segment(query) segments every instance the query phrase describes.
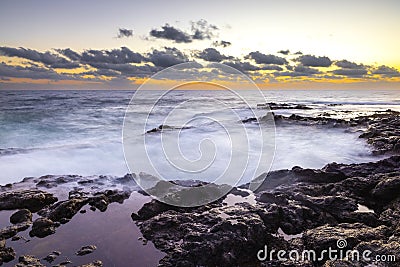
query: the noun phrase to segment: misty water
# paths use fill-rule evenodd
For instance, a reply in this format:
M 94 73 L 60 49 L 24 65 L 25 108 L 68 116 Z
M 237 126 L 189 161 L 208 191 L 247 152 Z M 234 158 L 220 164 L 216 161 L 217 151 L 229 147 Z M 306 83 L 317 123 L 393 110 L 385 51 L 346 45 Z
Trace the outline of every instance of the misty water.
M 129 172 L 124 156 L 122 142 L 122 129 L 126 109 L 134 91 L 2 91 L 0 101 L 0 184 L 20 181 L 25 177 L 53 174 L 108 175 L 121 176 Z M 183 101 L 195 99 L 190 107 L 181 107 L 177 110 L 187 118 L 196 118 L 206 110 L 218 116 L 224 125 L 235 125 L 239 120 L 224 115 L 228 110 L 213 103 L 218 100 L 233 108 L 241 120 L 253 116 L 249 107 L 253 108 L 257 116 L 263 116 L 267 111 L 256 107 L 258 103 L 272 102 L 305 104 L 313 108 L 309 110 L 275 110 L 277 114 L 289 115 L 293 113 L 310 116 L 316 116 L 321 113 L 339 111 L 338 116 L 349 117 L 381 110 L 391 109 L 400 111 L 400 95 L 398 91 L 359 91 L 263 91 L 264 99 L 252 91 L 243 92 L 250 101 L 246 106 L 225 91 L 175 91 L 165 96 L 161 106 L 156 108 L 148 119 L 144 111 L 152 102 L 152 97 L 157 94 L 150 91 L 130 113 L 128 119 L 135 121 L 150 120 L 146 128 L 132 129 L 132 136 L 140 136 L 163 122 L 169 111 Z M 372 155 L 371 149 L 363 139 L 358 138 L 361 132 L 351 132 L 344 128 L 312 127 L 298 125 L 282 126 L 277 125 L 275 136 L 275 152 L 272 166 L 265 166 L 265 171 L 296 167 L 319 168 L 330 162 L 351 163 L 374 161 L 380 159 Z M 213 167 L 205 174 L 200 173 L 195 177 L 206 181 L 212 176 L 212 172 L 222 172 L 230 153 L 230 146 L 221 127 L 214 123 L 192 119 L 185 130 L 178 129 L 182 125 L 173 125 L 176 129 L 169 129 L 169 133 L 181 132 L 180 148 L 185 157 L 191 160 L 204 156 L 199 149 L 199 140 L 210 138 L 217 146 L 217 155 Z M 188 177 L 167 166 L 160 151 L 160 135 L 156 133 L 149 136 L 146 142 L 148 153 L 161 172 L 172 179 L 184 179 Z M 135 166 L 138 171 L 150 172 L 145 167 Z M 245 126 L 250 130 L 250 139 L 254 124 L 249 123 Z M 249 161 L 250 168 L 257 163 Z

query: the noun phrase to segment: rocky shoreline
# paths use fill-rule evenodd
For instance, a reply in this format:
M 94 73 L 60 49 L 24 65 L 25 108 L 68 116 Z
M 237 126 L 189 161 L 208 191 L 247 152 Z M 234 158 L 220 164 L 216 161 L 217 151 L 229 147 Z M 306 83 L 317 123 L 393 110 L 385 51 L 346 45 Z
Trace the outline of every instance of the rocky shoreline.
M 362 116 L 350 119 L 334 118 L 327 116 L 310 117 L 295 115 L 288 116 L 274 115 L 278 127 L 288 124 L 301 124 L 320 127 L 342 127 L 354 131 L 360 131 L 360 136 L 373 146 L 375 155 L 387 155 L 387 158 L 373 163 L 343 164 L 332 163 L 319 170 L 294 167 L 289 170 L 280 170 L 269 173 L 260 187 L 254 192 L 249 191 L 246 184 L 236 188 L 227 196 L 213 203 L 196 208 L 176 208 L 151 199 L 136 211 L 130 211 L 132 220 L 140 230 L 144 243 L 150 242 L 159 250 L 165 253 L 158 265 L 163 266 L 364 266 L 370 263 L 363 261 L 329 260 L 296 262 L 289 260 L 282 262 L 274 258 L 264 261 L 257 260 L 257 253 L 267 245 L 276 250 L 300 250 L 313 249 L 321 251 L 330 247 L 335 248 L 337 240 L 347 240 L 346 249 L 370 250 L 375 254 L 395 255 L 398 262 L 375 263 L 379 266 L 399 266 L 400 254 L 400 118 L 399 112 L 389 110 L 368 116 Z M 89 211 L 106 212 L 111 203 L 125 203 L 138 188 L 130 175 L 120 178 L 112 178 L 105 176 L 84 177 L 71 175 L 67 176 L 45 176 L 38 178 L 27 178 L 19 183 L 5 185 L 0 188 L 0 211 L 9 211 L 9 225 L 0 230 L 0 264 L 13 262 L 18 266 L 50 266 L 63 252 L 49 251 L 46 257 L 40 258 L 33 255 L 17 255 L 11 244 L 14 240 L 46 239 L 72 220 L 77 215 L 88 216 Z M 98 244 L 81 244 L 74 252 L 79 257 L 92 254 Z M 103 266 L 100 259 L 90 259 L 84 266 Z M 262 118 L 249 118 L 244 123 L 262 123 Z M 67 266 L 75 262 L 59 260 L 57 266 Z M 280 105 L 292 109 L 309 109 L 303 106 Z M 27 232 L 29 237 L 20 237 L 21 232 Z

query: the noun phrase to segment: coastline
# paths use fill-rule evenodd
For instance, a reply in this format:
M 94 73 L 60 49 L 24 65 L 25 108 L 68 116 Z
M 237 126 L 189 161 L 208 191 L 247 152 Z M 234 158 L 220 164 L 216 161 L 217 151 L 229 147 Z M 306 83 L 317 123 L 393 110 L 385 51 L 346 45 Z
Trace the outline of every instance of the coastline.
M 118 243 L 125 244 L 129 240 L 141 245 L 134 248 L 146 250 L 139 256 L 152 259 L 147 264 L 159 262 L 159 266 L 255 266 L 279 266 L 280 262 L 275 259 L 264 262 L 257 260 L 257 252 L 268 243 L 276 249 L 302 249 L 311 248 L 319 250 L 335 245 L 338 238 L 346 238 L 349 247 L 360 249 L 372 248 L 376 253 L 396 254 L 399 261 L 400 233 L 400 156 L 400 114 L 390 110 L 346 120 L 324 116 L 314 118 L 296 115 L 287 116 L 275 115 L 276 124 L 287 124 L 298 123 L 310 126 L 364 128 L 359 138 L 365 138 L 374 148 L 374 154 L 388 157 L 375 163 L 345 164 L 332 163 L 319 170 L 294 167 L 290 170 L 282 170 L 270 172 L 260 188 L 252 193 L 247 192 L 244 185 L 234 190 L 226 197 L 203 207 L 187 209 L 168 206 L 143 195 L 129 176 L 119 178 L 104 176 L 45 176 L 38 178 L 28 178 L 18 183 L 2 186 L 0 196 L 2 200 L 0 216 L 2 222 L 6 222 L 8 217 L 19 210 L 24 210 L 22 218 L 0 230 L 0 261 L 10 265 L 19 262 L 19 266 L 31 266 L 33 262 L 50 263 L 42 258 L 51 255 L 55 256 L 52 264 L 66 265 L 66 259 L 74 264 L 93 264 L 85 266 L 108 266 L 107 257 L 102 252 Z M 98 233 L 92 232 L 92 244 L 78 242 L 67 248 L 58 256 L 52 251 L 59 249 L 50 245 L 63 240 L 56 235 L 62 231 L 75 237 L 70 240 L 75 240 L 94 225 L 110 216 L 124 219 L 116 220 L 136 234 L 129 236 L 124 232 L 118 237 L 108 229 L 97 228 Z M 322 261 L 317 266 L 362 266 L 363 262 Z M 44 241 L 57 236 L 48 246 L 42 247 L 36 255 L 29 250 L 37 240 Z M 93 244 L 97 248 L 84 256 L 74 255 L 80 248 Z M 285 266 L 316 266 L 309 262 L 305 262 L 301 265 L 288 261 Z M 17 246 L 28 248 L 22 253 L 33 254 L 36 258 L 23 257 Z M 102 227 L 110 227 L 115 222 L 111 220 Z M 246 122 L 253 123 L 263 119 L 255 118 Z M 109 242 L 102 241 L 104 237 L 109 237 Z M 109 255 L 120 258 L 125 255 Z

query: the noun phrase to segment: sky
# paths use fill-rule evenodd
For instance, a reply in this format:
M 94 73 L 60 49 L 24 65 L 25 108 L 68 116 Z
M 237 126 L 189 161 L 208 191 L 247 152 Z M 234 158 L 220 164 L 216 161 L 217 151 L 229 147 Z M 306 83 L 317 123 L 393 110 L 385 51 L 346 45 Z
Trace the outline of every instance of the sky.
M 187 62 L 195 62 L 202 66 L 190 71 L 191 75 L 197 71 L 199 79 L 207 79 L 207 74 L 213 71 L 213 63 L 223 63 L 245 73 L 262 89 L 341 89 L 354 88 L 383 89 L 400 88 L 400 15 L 400 1 L 392 0 L 372 1 L 368 0 L 336 1 L 304 0 L 260 1 L 200 1 L 51 1 L 1 0 L 0 7 L 0 89 L 129 89 L 136 88 L 154 74 L 176 64 Z

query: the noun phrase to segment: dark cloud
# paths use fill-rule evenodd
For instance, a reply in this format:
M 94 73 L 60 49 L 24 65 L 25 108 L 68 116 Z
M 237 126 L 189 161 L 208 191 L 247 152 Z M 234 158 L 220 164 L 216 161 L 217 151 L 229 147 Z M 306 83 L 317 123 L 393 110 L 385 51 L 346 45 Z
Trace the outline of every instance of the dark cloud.
M 5 77 L 18 78 L 41 79 L 59 80 L 63 80 L 67 78 L 64 75 L 56 73 L 55 71 L 43 68 L 31 66 L 32 67 L 25 67 L 8 65 L 4 63 L 0 63 L 0 77 L 5 78 Z
M 134 36 L 133 35 L 133 30 L 123 28 L 119 28 L 119 32 L 117 36 L 117 38 L 130 37 Z
M 157 50 L 153 50 L 152 52 L 148 54 L 148 58 L 150 62 L 152 62 L 155 66 L 159 67 L 163 67 L 163 68 L 172 66 L 173 65 L 185 62 L 189 61 L 188 60 L 187 56 L 180 51 L 176 48 L 165 47 L 162 51 Z
M 0 47 L 0 53 L 6 56 L 13 57 L 17 57 L 27 59 L 35 62 L 40 63 L 52 68 L 66 68 L 71 69 L 79 67 L 79 64 L 68 61 L 66 59 L 59 56 L 48 51 L 43 53 L 35 50 L 22 48 Z
M 201 40 L 210 39 L 216 36 L 216 32 L 218 29 L 218 27 L 212 24 L 209 24 L 206 20 L 202 19 L 202 20 L 191 22 L 191 32 L 189 33 L 185 32 L 185 31 L 169 25 L 168 23 L 161 27 L 161 30 L 154 29 L 150 31 L 150 36 L 157 38 L 165 39 L 167 40 L 171 40 L 177 43 L 189 43 L 195 40 Z
M 372 70 L 372 74 L 381 75 L 387 77 L 400 77 L 400 72 L 396 69 L 392 67 L 384 66 L 386 65 L 382 65 L 376 68 L 377 69 Z
M 87 64 L 91 65 L 94 63 L 106 63 L 117 64 L 136 63 L 140 63 L 145 60 L 145 57 L 139 53 L 134 52 L 126 47 L 122 47 L 118 49 L 108 50 L 87 50 L 80 54 L 69 49 L 62 49 L 56 50 L 61 54 L 74 61 L 77 61 L 83 64 Z
M 238 70 L 242 72 L 255 71 L 261 70 L 261 68 L 252 64 L 248 62 L 244 62 L 239 60 L 234 60 L 230 61 L 226 61 L 222 62 L 222 63 L 227 65 Z
M 284 59 L 284 58 L 272 55 L 268 55 L 261 53 L 258 51 L 254 52 L 252 52 L 248 54 L 245 58 L 248 59 L 252 59 L 258 64 L 270 64 L 283 65 L 287 63 L 286 59 Z
M 74 51 L 69 48 L 65 48 L 67 49 L 56 49 L 57 52 L 65 56 L 71 60 L 74 61 L 80 61 L 81 59 L 81 55 Z
M 348 69 L 341 68 L 343 69 L 339 69 L 332 71 L 333 74 L 338 75 L 350 77 L 361 77 L 367 74 L 368 72 L 367 70 L 363 69 L 356 69 L 346 68 Z
M 181 30 L 169 25 L 170 24 L 165 24 L 165 26 L 162 26 L 162 30 L 158 30 L 154 29 L 150 31 L 150 36 L 157 38 L 167 39 L 168 40 L 172 40 L 178 43 L 188 43 L 192 42 L 192 37 L 188 34 L 184 32 Z
M 275 72 L 274 75 L 275 77 L 284 76 L 295 77 L 308 76 L 307 74 L 298 72 L 285 71 L 283 72 Z
M 223 60 L 225 60 L 231 58 L 224 55 L 223 55 L 217 50 L 213 48 L 207 48 L 202 51 L 195 54 L 196 56 L 197 57 L 206 61 L 213 62 L 220 62 Z
M 300 65 L 298 67 L 297 65 L 294 69 L 295 72 L 302 73 L 309 75 L 318 74 L 321 72 L 317 70 L 312 68 Z
M 115 73 L 114 74 L 114 76 L 135 77 L 145 77 L 150 76 L 159 70 L 159 69 L 153 66 L 148 65 L 148 64 L 137 66 L 128 63 L 124 64 L 101 63 L 92 63 L 92 66 L 98 70 L 93 72 L 90 74 L 96 75 L 100 75 L 113 76 L 109 74 Z
M 335 65 L 342 68 L 353 69 L 363 69 L 365 66 L 361 64 L 358 64 L 351 62 L 347 60 L 339 60 L 341 61 L 337 61 L 336 60 Z
M 300 51 L 298 51 L 293 54 L 294 55 L 300 55 L 304 54 Z
M 324 57 L 319 57 L 311 55 L 303 55 L 296 59 L 304 66 L 317 67 L 327 67 L 331 66 L 332 62 L 328 57 L 322 56 Z
M 281 50 L 277 52 L 284 55 L 287 55 L 291 52 L 288 50 Z
M 192 38 L 196 40 L 201 40 L 210 39 L 216 36 L 216 32 L 218 29 L 217 25 L 209 24 L 206 20 L 202 19 L 200 20 L 195 22 L 191 22 Z
M 223 47 L 225 48 L 232 45 L 232 43 L 228 41 L 225 41 L 221 40 L 219 41 L 215 41 L 213 42 L 213 46 L 218 47 Z
M 317 70 L 306 66 L 300 65 L 293 68 L 293 67 L 286 68 L 289 70 L 293 70 L 294 71 L 275 72 L 274 75 L 277 76 L 286 76 L 295 77 L 308 76 L 312 76 L 316 74 L 320 74 L 321 72 Z
M 271 70 L 282 71 L 283 69 L 282 67 L 275 65 L 265 65 L 261 67 L 260 66 L 260 70 Z

